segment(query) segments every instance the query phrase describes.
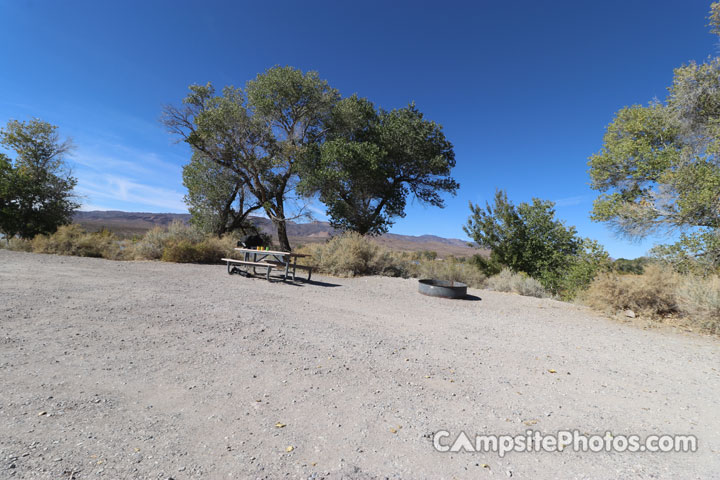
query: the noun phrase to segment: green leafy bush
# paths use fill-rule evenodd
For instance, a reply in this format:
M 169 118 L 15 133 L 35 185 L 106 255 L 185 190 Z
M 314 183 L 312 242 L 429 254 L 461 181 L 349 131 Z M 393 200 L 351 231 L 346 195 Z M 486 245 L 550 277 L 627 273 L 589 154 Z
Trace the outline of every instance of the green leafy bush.
M 485 208 L 470 203 L 471 215 L 464 230 L 479 246 L 490 249 L 489 259 L 479 255 L 474 256 L 472 261 L 488 275 L 498 274 L 506 267 L 515 272 L 524 272 L 541 283 L 547 291 L 565 298 L 572 298 L 581 289 L 588 285 L 607 258 L 607 254 L 597 242 L 578 237 L 575 227 L 566 225 L 555 217 L 554 203 L 534 198 L 531 203 L 523 202 L 516 206 L 508 199 L 505 192 L 497 190 L 493 205 L 486 204 Z
M 639 275 L 643 273 L 646 266 L 651 263 L 651 259 L 647 257 L 641 257 L 634 259 L 628 259 L 620 258 L 615 260 L 612 264 L 612 270 L 620 274 L 635 274 Z

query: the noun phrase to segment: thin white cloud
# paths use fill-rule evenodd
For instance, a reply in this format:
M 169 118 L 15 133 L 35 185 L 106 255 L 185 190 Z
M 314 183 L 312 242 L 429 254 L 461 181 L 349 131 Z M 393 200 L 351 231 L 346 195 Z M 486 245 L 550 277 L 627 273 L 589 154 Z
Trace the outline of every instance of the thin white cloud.
M 76 189 L 85 210 L 88 205 L 104 209 L 131 211 L 144 211 L 187 212 L 187 207 L 183 201 L 183 194 L 180 190 L 182 178 L 181 160 L 175 154 L 160 155 L 152 151 L 145 151 L 115 142 L 95 138 L 80 144 L 68 159 L 74 168 L 73 174 L 79 180 Z
M 562 198 L 554 200 L 555 206 L 561 207 L 574 206 L 582 204 L 586 202 L 591 197 L 588 195 L 578 195 L 580 196 L 575 196 Z
M 316 206 L 313 204 L 309 204 L 305 207 L 323 220 L 327 220 L 327 215 L 325 210 Z
M 128 178 L 109 174 L 102 174 L 95 176 L 79 176 L 76 191 L 82 196 L 88 199 L 87 204 L 107 203 L 98 200 L 112 200 L 113 209 L 125 210 L 123 209 L 134 210 L 139 208 L 146 211 L 148 207 L 158 208 L 171 212 L 187 212 L 187 207 L 183 200 L 183 194 L 175 190 L 143 184 Z

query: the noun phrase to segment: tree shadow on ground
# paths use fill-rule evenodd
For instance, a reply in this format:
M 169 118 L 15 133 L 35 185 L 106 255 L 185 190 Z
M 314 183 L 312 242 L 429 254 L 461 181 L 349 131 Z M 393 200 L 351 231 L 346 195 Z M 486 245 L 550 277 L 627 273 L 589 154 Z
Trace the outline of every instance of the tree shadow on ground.
M 307 286 L 328 287 L 328 288 L 335 287 L 339 287 L 343 285 L 313 280 L 308 281 L 303 279 L 297 279 L 295 282 L 289 279 L 285 280 L 281 277 L 271 277 L 271 283 L 283 283 L 290 286 L 303 287 Z

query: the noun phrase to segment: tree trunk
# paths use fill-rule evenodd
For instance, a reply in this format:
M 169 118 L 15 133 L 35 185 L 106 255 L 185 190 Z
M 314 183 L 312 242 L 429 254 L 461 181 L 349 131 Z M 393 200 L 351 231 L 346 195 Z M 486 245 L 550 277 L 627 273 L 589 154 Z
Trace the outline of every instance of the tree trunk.
M 276 204 L 275 206 L 276 210 L 275 214 L 272 218 L 277 230 L 278 238 L 281 250 L 289 252 L 291 251 L 289 240 L 287 234 L 287 227 L 284 212 L 284 187 L 282 192 L 276 196 Z
M 280 249 L 287 252 L 291 252 L 291 249 L 287 234 L 286 221 L 283 217 L 282 219 L 274 219 L 273 221 L 277 229 L 278 239 L 280 245 Z

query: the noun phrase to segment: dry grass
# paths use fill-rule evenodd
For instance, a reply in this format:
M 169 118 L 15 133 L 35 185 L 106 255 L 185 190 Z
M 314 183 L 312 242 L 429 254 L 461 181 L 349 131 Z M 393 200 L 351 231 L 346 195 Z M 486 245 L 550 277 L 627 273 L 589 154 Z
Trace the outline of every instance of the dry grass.
M 450 281 L 456 281 L 464 283 L 469 286 L 475 288 L 483 288 L 486 284 L 487 278 L 476 265 L 451 257 L 444 260 L 438 260 L 425 258 L 421 258 L 413 262 L 411 268 L 412 276 L 418 278 L 431 278 Z
M 720 335 L 720 278 L 716 275 L 704 276 L 692 274 L 678 274 L 668 267 L 657 265 L 648 265 L 642 275 L 601 274 L 591 285 L 581 298 L 584 303 L 605 313 L 614 314 L 629 309 L 639 316 L 654 320 L 673 323 L 679 323 L 694 330 Z
M 162 259 L 166 248 L 171 247 L 173 248 L 178 245 L 197 244 L 203 241 L 205 236 L 196 230 L 180 221 L 173 221 L 166 229 L 159 227 L 155 227 L 146 232 L 144 236 L 134 244 L 134 258 L 140 260 L 155 260 Z
M 540 282 L 523 273 L 516 273 L 506 268 L 499 273 L 489 278 L 486 285 L 492 290 L 503 292 L 511 292 L 526 296 L 531 296 L 539 298 L 545 298 L 550 296 Z
M 205 235 L 180 222 L 175 222 L 167 229 L 153 228 L 138 240 L 134 242 L 128 239 L 122 240 L 107 230 L 89 233 L 77 224 L 62 226 L 52 235 L 38 235 L 31 240 L 12 238 L 5 247 L 12 250 L 52 254 L 104 258 L 114 260 L 161 260 L 182 263 L 218 263 L 220 258 L 233 255 L 237 239 L 234 235 L 228 235 L 221 238 Z
M 223 257 L 224 253 L 221 249 L 217 248 L 217 245 L 212 242 L 204 241 L 197 243 L 193 243 L 187 240 L 182 240 L 165 246 L 161 259 L 166 262 L 183 263 L 210 263 L 208 264 L 218 263 L 219 259 Z
M 236 239 L 232 236 L 226 236 L 221 238 L 215 237 L 207 237 L 198 242 L 194 242 L 188 239 L 174 240 L 168 241 L 164 247 L 161 259 L 162 261 L 178 263 L 197 263 L 214 264 L 219 262 L 222 257 L 231 257 L 235 253 L 234 248 L 236 244 Z
M 32 252 L 32 240 L 23 239 L 16 237 L 8 239 L 7 243 L 3 243 L 1 247 L 14 251 Z
M 399 252 L 391 251 L 379 245 L 373 240 L 353 232 L 347 232 L 321 244 L 310 244 L 300 248 L 297 252 L 313 255 L 308 259 L 304 259 L 305 264 L 311 265 L 319 272 L 337 276 L 348 277 L 364 275 L 380 275 L 406 278 L 411 277 L 433 278 L 463 282 L 472 287 L 479 288 L 484 286 L 485 276 L 473 265 L 451 257 L 445 260 L 436 260 L 434 252 Z
M 107 231 L 102 231 L 94 233 L 89 233 L 77 225 L 71 224 L 59 227 L 57 231 L 51 235 L 37 235 L 31 242 L 33 252 L 41 253 L 113 259 L 124 259 L 124 253 L 117 238 L 111 233 Z
M 680 286 L 678 294 L 679 305 L 681 309 L 689 319 L 702 330 L 714 334 L 720 334 L 720 278 L 716 275 L 705 277 L 688 275 L 683 277 L 683 281 Z
M 356 233 L 350 232 L 333 238 L 326 243 L 305 245 L 297 251 L 311 255 L 307 262 L 320 272 L 343 277 L 378 274 L 382 273 L 392 263 L 386 251 L 382 249 L 375 243 Z
M 678 304 L 679 275 L 671 270 L 657 265 L 649 265 L 643 274 L 618 275 L 613 273 L 605 273 L 598 276 L 592 283 L 582 297 L 583 302 L 596 309 L 609 313 L 614 313 L 624 310 L 631 310 L 637 314 L 653 318 L 661 318 L 679 311 Z

